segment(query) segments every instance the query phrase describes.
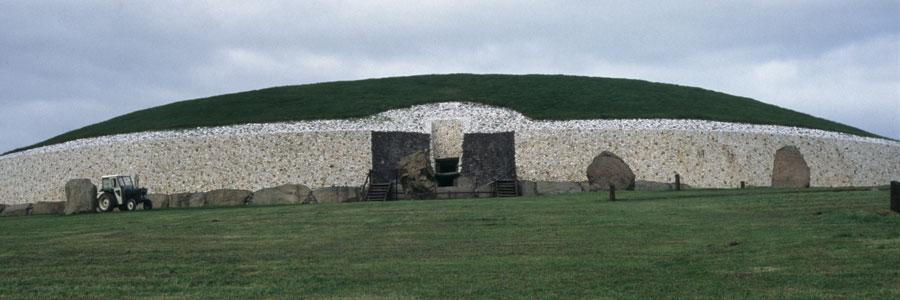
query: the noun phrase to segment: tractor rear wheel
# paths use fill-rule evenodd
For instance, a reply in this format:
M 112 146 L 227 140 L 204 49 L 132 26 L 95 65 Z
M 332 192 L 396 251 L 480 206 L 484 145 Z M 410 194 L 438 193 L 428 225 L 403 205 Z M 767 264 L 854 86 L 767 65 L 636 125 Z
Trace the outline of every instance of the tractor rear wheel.
M 115 205 L 113 205 L 114 201 L 110 195 L 111 194 L 103 193 L 97 200 L 97 212 L 107 212 L 112 211 L 115 207 Z
M 152 210 L 153 206 L 152 201 L 150 200 L 144 200 L 143 203 L 143 209 L 146 210 Z
M 123 207 L 125 211 L 131 211 L 136 210 L 137 206 L 137 201 L 133 199 L 128 199 Z

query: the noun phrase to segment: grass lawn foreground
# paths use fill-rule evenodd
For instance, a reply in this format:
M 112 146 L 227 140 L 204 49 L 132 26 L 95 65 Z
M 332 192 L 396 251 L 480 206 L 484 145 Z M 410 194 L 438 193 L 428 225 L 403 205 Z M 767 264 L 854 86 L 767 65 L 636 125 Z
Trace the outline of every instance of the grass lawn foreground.
M 534 197 L 225 208 L 179 209 L 65 216 L 8 217 L 0 219 L 0 299 L 118 298 L 123 299 L 351 298 L 382 299 L 413 298 L 496 298 L 519 299 L 552 298 L 869 298 L 900 298 L 900 214 L 876 215 L 888 206 L 889 191 L 815 189 L 694 190 L 677 192 L 619 191 L 616 202 L 608 202 L 606 193 L 584 193 Z

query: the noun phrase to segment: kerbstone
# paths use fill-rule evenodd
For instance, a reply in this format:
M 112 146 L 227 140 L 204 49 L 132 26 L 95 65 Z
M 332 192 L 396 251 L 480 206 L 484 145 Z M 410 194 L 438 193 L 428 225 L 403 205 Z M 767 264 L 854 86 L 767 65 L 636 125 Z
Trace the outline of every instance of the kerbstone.
M 10 205 L 6 206 L 4 210 L 0 213 L 0 217 L 8 217 L 21 216 L 25 216 L 29 214 L 33 206 L 30 202 L 26 204 L 22 204 Z
M 286 184 L 280 186 L 262 189 L 254 192 L 250 202 L 255 205 L 296 204 L 300 204 L 309 201 L 312 191 L 304 185 L 300 184 Z
M 519 183 L 522 190 L 522 196 L 528 196 L 537 195 L 536 188 L 536 184 L 534 181 L 524 180 L 520 180 Z
M 193 193 L 178 193 L 169 195 L 169 203 L 168 208 L 182 208 L 191 207 L 191 201 Z
M 34 204 L 31 210 L 30 214 L 33 215 L 58 214 L 64 214 L 66 209 L 66 201 L 52 201 L 54 202 L 46 201 L 41 201 Z
M 170 195 L 164 194 L 148 194 L 147 197 L 152 203 L 153 205 L 153 209 L 162 209 L 169 208 L 170 203 L 169 196 Z
M 538 181 L 535 185 L 535 190 L 536 194 L 541 195 L 547 195 L 567 193 L 574 193 L 583 191 L 580 183 L 576 182 L 558 182 L 542 181 Z
M 358 202 L 360 198 L 360 192 L 358 187 L 326 187 L 324 188 L 320 188 L 313 191 L 312 195 L 317 203 L 335 203 L 354 202 Z
M 203 206 L 244 206 L 250 199 L 252 192 L 247 190 L 231 189 L 219 189 L 203 193 Z

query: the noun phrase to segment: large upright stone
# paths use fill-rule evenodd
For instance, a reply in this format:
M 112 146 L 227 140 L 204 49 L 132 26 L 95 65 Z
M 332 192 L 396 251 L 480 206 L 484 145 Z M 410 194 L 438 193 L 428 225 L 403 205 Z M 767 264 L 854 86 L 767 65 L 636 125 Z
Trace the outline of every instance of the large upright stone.
M 610 185 L 614 185 L 617 190 L 633 190 L 635 186 L 635 175 L 629 166 L 620 158 L 611 152 L 604 151 L 594 158 L 591 164 L 587 168 L 586 173 L 590 186 L 590 191 L 608 190 Z
M 418 151 L 401 159 L 398 163 L 398 174 L 400 181 L 404 188 L 405 199 L 436 199 L 436 194 L 435 189 L 436 183 L 433 169 L 425 152 L 423 151 Z
M 781 187 L 804 188 L 810 186 L 810 170 L 801 153 L 797 147 L 793 146 L 786 146 L 776 150 L 771 183 L 772 187 Z
M 97 195 L 97 187 L 88 179 L 72 179 L 67 182 L 65 186 L 66 201 L 65 208 L 65 214 L 68 215 L 81 212 L 92 212 L 95 208 L 95 198 Z
M 309 199 L 312 192 L 307 186 L 300 184 L 286 184 L 278 186 L 259 190 L 253 193 L 250 203 L 254 205 L 265 205 L 288 204 L 300 204 L 305 202 Z

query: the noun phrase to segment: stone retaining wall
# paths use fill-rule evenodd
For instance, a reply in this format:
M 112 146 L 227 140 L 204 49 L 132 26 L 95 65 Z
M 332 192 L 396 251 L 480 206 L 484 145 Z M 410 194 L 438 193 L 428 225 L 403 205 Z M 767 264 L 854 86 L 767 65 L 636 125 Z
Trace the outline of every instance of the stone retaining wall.
M 613 152 L 630 165 L 637 179 L 672 183 L 675 173 L 681 174 L 682 181 L 695 187 L 726 188 L 740 187 L 740 180 L 755 186 L 770 186 L 775 151 L 783 146 L 793 145 L 799 148 L 811 170 L 811 186 L 865 186 L 886 184 L 893 178 L 900 178 L 900 147 L 866 141 L 787 135 L 733 132 L 664 131 L 650 130 L 637 131 L 617 130 L 524 130 L 516 132 L 516 167 L 519 179 L 537 181 L 582 181 L 586 179 L 585 172 L 593 157 L 605 150 Z
M 514 132 L 515 171 L 519 179 L 539 182 L 586 181 L 585 171 L 594 156 L 605 150 L 613 152 L 630 165 L 638 180 L 672 182 L 675 173 L 682 175 L 682 182 L 697 187 L 727 188 L 739 186 L 740 180 L 756 186 L 770 186 L 775 150 L 788 145 L 797 146 L 811 169 L 811 186 L 854 186 L 883 185 L 900 178 L 900 142 L 800 128 L 688 120 L 604 120 L 538 121 L 528 119 L 513 111 L 471 103 L 439 103 L 389 111 L 358 120 L 325 120 L 291 123 L 253 124 L 179 131 L 142 133 L 78 140 L 0 157 L 0 204 L 35 203 L 39 201 L 64 201 L 64 184 L 72 178 L 90 178 L 96 185 L 102 175 L 120 173 L 141 175 L 141 184 L 152 192 L 169 194 L 227 189 L 255 190 L 287 184 L 302 184 L 314 189 L 331 186 L 361 186 L 373 164 L 373 131 L 415 133 L 420 136 L 415 145 L 427 145 L 427 135 L 433 133 L 433 121 L 448 120 L 446 133 L 440 127 L 435 130 L 442 138 L 438 146 L 451 155 L 461 155 L 464 134 Z
M 140 185 L 148 187 L 151 193 L 173 194 L 187 192 L 202 192 L 224 188 L 254 190 L 291 183 L 300 183 L 312 188 L 331 186 L 361 186 L 371 165 L 371 133 L 367 131 L 325 131 L 261 135 L 243 135 L 185 139 L 170 139 L 76 148 L 67 150 L 0 159 L 0 203 L 10 204 L 65 200 L 64 186 L 66 181 L 75 178 L 89 178 L 98 186 L 101 175 L 118 174 L 140 174 Z

